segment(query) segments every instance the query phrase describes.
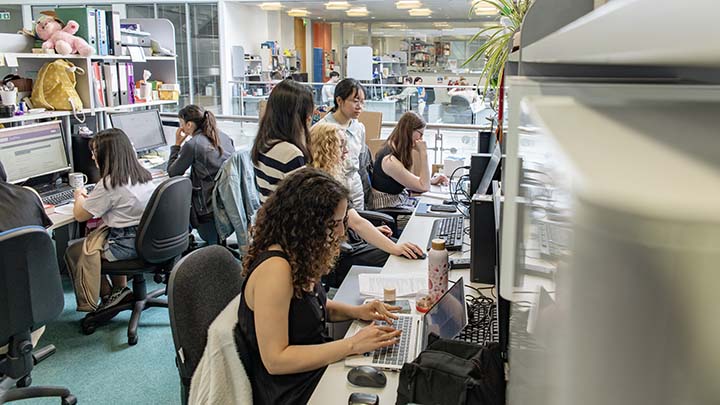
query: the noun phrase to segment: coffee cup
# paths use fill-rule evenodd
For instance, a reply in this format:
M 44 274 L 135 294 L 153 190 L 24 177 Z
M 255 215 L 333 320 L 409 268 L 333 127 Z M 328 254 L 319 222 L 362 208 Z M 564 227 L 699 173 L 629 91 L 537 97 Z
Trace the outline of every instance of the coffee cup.
M 83 189 L 88 180 L 87 176 L 83 173 L 79 172 L 73 172 L 68 175 L 68 182 L 70 186 L 74 189 Z

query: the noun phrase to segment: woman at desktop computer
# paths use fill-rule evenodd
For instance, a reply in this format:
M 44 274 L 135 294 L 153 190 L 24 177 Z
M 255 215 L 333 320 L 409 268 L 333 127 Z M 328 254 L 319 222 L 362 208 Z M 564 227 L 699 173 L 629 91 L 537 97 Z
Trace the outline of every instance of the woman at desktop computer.
M 95 232 L 83 241 L 70 245 L 66 252 L 65 258 L 72 274 L 76 274 L 78 264 L 87 249 L 82 248 L 84 244 L 92 244 L 94 240 L 101 246 L 102 258 L 109 261 L 136 259 L 135 241 L 137 228 L 145 208 L 155 188 L 150 172 L 141 166 L 131 143 L 126 134 L 121 129 L 108 129 L 99 132 L 90 140 L 91 155 L 99 170 L 101 179 L 87 196 L 84 189 L 75 190 L 75 200 L 73 208 L 73 215 L 78 222 L 84 222 L 92 218 L 101 218 L 109 230 L 103 243 Z M 131 295 L 131 291 L 127 286 L 126 276 L 111 276 L 112 285 L 105 277 L 100 277 L 100 295 L 102 301 L 98 310 L 107 308 L 118 304 Z M 96 303 L 88 303 L 90 307 L 95 307 Z M 78 299 L 78 309 L 82 307 Z
M 380 227 L 375 227 L 367 220 L 360 216 L 354 208 L 348 208 L 348 228 L 354 232 L 348 234 L 348 239 L 354 247 L 360 245 L 350 252 L 341 252 L 333 272 L 327 277 L 326 282 L 333 287 L 339 287 L 351 267 L 355 265 L 382 267 L 385 263 L 390 254 L 414 259 L 423 256 L 423 249 L 412 243 L 397 243 L 389 238 L 392 234 L 391 229 L 385 225 Z M 310 166 L 317 168 L 331 175 L 342 184 L 346 182 L 343 172 L 344 161 L 347 156 L 347 141 L 343 130 L 337 125 L 326 123 L 319 123 L 311 128 L 310 147 L 313 154 L 313 160 Z
M 446 176 L 439 174 L 431 178 L 427 155 L 427 147 L 423 137 L 426 125 L 422 117 L 416 113 L 410 111 L 403 114 L 383 147 L 378 152 L 374 162 L 372 179 L 373 193 L 373 209 L 378 209 L 399 206 L 405 202 L 408 196 L 407 189 L 418 192 L 428 192 L 431 184 L 445 184 L 449 181 Z
M 244 365 L 252 383 L 253 404 L 307 403 L 324 372 L 326 366 L 349 355 L 363 353 L 395 344 L 400 332 L 390 327 L 371 324 L 352 337 L 332 342 L 326 331 L 326 322 L 348 319 L 383 320 L 391 322 L 396 316 L 389 311 L 400 309 L 376 301 L 360 306 L 354 306 L 328 300 L 319 279 L 330 271 L 345 233 L 349 195 L 348 190 L 328 174 L 314 168 L 304 168 L 288 176 L 258 211 L 256 223 L 252 230 L 252 243 L 243 259 L 243 275 L 245 279 L 238 314 L 236 337 Z
M 212 194 L 215 183 L 215 177 L 225 161 L 235 152 L 232 140 L 218 129 L 214 114 L 196 105 L 187 105 L 178 112 L 180 126 L 177 130 L 175 143 L 172 147 L 167 167 L 168 174 L 172 177 L 183 175 L 187 169 L 191 168 L 191 180 L 193 188 L 191 217 L 190 221 L 192 226 L 197 229 L 202 239 L 209 244 L 218 244 L 218 237 L 214 220 L 212 204 Z

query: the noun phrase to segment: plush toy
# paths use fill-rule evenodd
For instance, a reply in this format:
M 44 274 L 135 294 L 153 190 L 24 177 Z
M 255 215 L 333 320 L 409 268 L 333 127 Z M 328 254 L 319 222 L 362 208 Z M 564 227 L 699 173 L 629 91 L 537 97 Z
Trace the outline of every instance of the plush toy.
M 93 54 L 94 50 L 85 40 L 74 35 L 79 30 L 79 24 L 73 20 L 68 21 L 64 27 L 59 20 L 51 16 L 43 15 L 38 20 L 35 27 L 36 35 L 39 39 L 43 40 L 42 49 L 53 49 L 59 54 L 65 55 L 77 53 L 83 56 L 89 56 Z

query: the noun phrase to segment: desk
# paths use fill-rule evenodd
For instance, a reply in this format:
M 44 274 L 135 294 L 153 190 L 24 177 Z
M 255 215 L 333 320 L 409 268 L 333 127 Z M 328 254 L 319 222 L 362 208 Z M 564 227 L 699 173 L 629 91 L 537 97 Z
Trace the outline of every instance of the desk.
M 383 120 L 388 121 L 396 121 L 396 110 L 397 100 L 365 100 L 365 110 L 370 111 L 381 112 L 383 115 Z
M 308 403 L 320 405 L 345 403 L 352 392 L 364 392 L 377 394 L 380 398 L 380 405 L 395 404 L 397 393 L 397 387 L 399 380 L 399 372 L 384 371 L 387 377 L 387 385 L 383 388 L 369 388 L 352 386 L 347 381 L 346 376 L 349 369 L 344 366 L 344 360 L 329 365 Z M 411 242 L 421 246 L 426 246 L 432 227 L 435 217 L 420 217 L 413 214 L 399 239 L 400 242 Z M 391 256 L 380 271 L 385 274 L 417 272 L 427 272 L 427 259 L 421 260 L 411 260 L 396 256 Z M 454 281 L 462 276 L 467 284 L 470 279 L 470 270 L 457 270 L 450 272 L 449 278 Z M 423 196 L 420 201 L 426 202 L 437 203 L 438 199 L 433 197 Z M 459 252 L 452 253 L 451 256 L 464 254 Z M 437 193 L 440 189 L 436 188 L 432 190 Z M 447 194 L 441 197 L 447 198 Z

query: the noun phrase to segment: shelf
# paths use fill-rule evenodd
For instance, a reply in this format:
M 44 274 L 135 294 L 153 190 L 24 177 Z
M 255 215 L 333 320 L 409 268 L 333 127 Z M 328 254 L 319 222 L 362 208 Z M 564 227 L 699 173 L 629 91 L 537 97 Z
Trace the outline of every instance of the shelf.
M 70 111 L 45 111 L 47 112 L 32 114 L 25 114 L 20 116 L 16 116 L 4 118 L 0 118 L 0 124 L 4 124 L 11 123 L 34 120 L 54 118 L 68 116 L 72 114 Z
M 157 100 L 147 103 L 138 103 L 130 104 L 108 107 L 103 107 L 95 108 L 93 112 L 115 112 L 137 108 L 146 107 L 158 106 L 165 105 L 174 105 L 179 102 L 172 100 Z
M 525 47 L 522 51 L 522 61 L 538 63 L 661 66 L 720 67 L 720 42 L 712 39 L 720 38 L 720 25 L 715 21 L 720 12 L 720 3 L 715 0 L 695 0 L 691 6 L 683 2 L 663 2 L 661 8 L 655 0 L 617 0 L 612 1 L 540 40 Z
M 101 60 L 125 60 L 130 61 L 131 57 L 128 55 L 117 56 L 111 55 L 99 56 L 101 55 L 94 55 L 86 57 L 75 54 L 71 55 L 50 54 L 42 53 L 38 54 L 32 53 L 5 53 L 4 56 L 7 62 L 7 58 L 24 59 L 89 59 L 94 61 Z M 146 61 L 163 60 L 174 60 L 177 58 L 173 56 L 145 56 Z M 7 63 L 8 66 L 16 65 L 13 63 Z M 138 64 L 143 62 L 134 62 Z

